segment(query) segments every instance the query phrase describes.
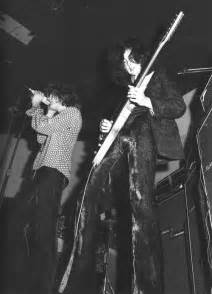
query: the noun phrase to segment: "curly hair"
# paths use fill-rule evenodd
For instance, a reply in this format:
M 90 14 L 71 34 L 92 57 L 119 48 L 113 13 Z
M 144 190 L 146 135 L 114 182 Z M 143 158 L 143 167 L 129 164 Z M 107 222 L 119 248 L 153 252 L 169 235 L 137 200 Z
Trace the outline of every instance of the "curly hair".
M 81 108 L 80 101 L 79 103 L 79 98 L 77 94 L 74 86 L 72 85 L 59 82 L 50 82 L 44 90 L 45 95 L 48 96 L 52 95 L 58 97 L 59 101 L 63 104 L 61 105 L 69 106 L 73 106 L 79 108 Z
M 124 85 L 128 84 L 130 80 L 130 76 L 126 71 L 124 68 L 123 60 L 123 56 L 126 49 L 130 49 L 132 50 L 130 55 L 133 57 L 136 62 L 141 64 L 142 67 L 146 62 L 149 56 L 149 53 L 147 52 L 142 44 L 138 38 L 134 37 L 130 37 L 123 41 L 119 42 L 110 49 L 109 48 L 107 59 L 107 70 L 111 80 L 116 84 L 123 85 Z

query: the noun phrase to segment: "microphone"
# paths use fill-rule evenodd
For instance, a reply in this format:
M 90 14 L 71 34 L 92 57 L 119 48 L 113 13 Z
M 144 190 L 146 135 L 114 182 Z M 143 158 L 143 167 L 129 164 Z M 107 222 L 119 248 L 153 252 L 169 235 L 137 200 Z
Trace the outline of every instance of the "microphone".
M 46 96 L 41 92 L 42 91 L 32 89 L 28 87 L 26 88 L 34 95 L 39 95 L 43 96 L 43 98 L 41 102 L 46 105 L 49 105 L 50 103 Z
M 193 68 L 183 69 L 183 70 L 178 72 L 177 74 L 179 75 L 188 74 L 199 73 L 204 72 L 208 72 L 212 71 L 212 67 L 203 67 L 201 68 Z
M 34 95 L 37 93 L 35 92 L 39 92 L 30 88 L 27 89 Z

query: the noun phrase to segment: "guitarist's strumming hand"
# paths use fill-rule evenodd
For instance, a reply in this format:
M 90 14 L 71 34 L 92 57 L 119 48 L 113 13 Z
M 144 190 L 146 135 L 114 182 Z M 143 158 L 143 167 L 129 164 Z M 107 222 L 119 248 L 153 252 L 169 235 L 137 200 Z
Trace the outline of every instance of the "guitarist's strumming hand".
M 110 130 L 112 126 L 113 122 L 112 120 L 102 119 L 100 123 L 100 131 L 103 133 L 108 133 Z
M 141 88 L 137 87 L 136 87 L 129 85 L 129 88 L 127 96 L 131 102 L 139 106 L 143 106 L 148 108 L 153 111 L 153 107 L 151 101 L 151 99 L 149 97 L 145 96 L 142 86 Z

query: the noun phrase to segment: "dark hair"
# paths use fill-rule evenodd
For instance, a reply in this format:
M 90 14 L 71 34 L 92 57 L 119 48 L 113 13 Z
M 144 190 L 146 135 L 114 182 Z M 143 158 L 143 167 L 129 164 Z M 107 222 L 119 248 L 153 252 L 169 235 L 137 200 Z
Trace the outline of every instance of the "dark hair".
M 46 96 L 53 95 L 57 97 L 62 104 L 62 105 L 69 106 L 73 106 L 79 108 L 80 108 L 80 105 L 79 98 L 73 85 L 63 83 L 59 82 L 50 82 L 44 90 L 44 92 Z
M 142 67 L 146 62 L 148 58 L 149 54 L 145 49 L 141 42 L 138 38 L 134 37 L 130 37 L 123 41 L 119 42 L 110 49 L 108 50 L 107 67 L 108 73 L 112 81 L 116 83 L 117 84 L 125 85 L 129 83 L 130 75 L 125 71 L 123 63 L 123 56 L 126 49 L 130 49 L 132 50 L 131 55 L 137 63 L 140 63 Z

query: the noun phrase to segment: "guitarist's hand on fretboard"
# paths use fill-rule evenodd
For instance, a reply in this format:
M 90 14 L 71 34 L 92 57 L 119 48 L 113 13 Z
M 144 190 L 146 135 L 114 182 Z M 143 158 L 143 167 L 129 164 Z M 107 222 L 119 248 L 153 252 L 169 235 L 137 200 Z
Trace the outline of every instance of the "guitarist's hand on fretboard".
M 143 106 L 149 108 L 149 109 L 153 109 L 152 104 L 150 98 L 145 95 L 142 87 L 136 87 L 129 85 L 129 89 L 127 95 L 129 101 L 139 106 Z

